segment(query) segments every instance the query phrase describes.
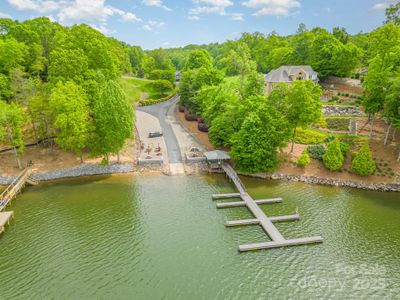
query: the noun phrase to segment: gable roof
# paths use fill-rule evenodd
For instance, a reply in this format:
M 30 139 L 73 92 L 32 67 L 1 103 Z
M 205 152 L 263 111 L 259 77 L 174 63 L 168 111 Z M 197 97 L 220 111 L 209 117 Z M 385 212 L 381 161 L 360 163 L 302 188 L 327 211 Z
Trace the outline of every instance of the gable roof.
M 300 66 L 282 66 L 277 69 L 273 70 L 266 75 L 265 78 L 267 82 L 291 82 L 290 76 L 298 73 L 302 71 L 306 73 L 308 75 L 312 75 L 317 76 L 318 73 L 313 70 L 310 65 L 304 65 Z

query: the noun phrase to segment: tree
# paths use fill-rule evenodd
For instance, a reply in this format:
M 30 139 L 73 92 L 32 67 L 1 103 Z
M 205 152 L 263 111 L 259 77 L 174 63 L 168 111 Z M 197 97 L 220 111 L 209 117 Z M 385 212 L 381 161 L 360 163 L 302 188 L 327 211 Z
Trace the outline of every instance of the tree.
M 400 25 L 400 2 L 399 2 L 395 4 L 391 4 L 386 10 L 386 23 L 390 23 L 391 22 L 397 25 Z
M 293 130 L 292 143 L 291 151 L 293 151 L 294 146 L 294 142 L 297 126 L 306 127 L 313 123 L 319 121 L 321 114 L 321 107 L 322 105 L 320 100 L 322 93 L 321 87 L 319 85 L 315 85 L 312 81 L 306 80 L 304 81 L 296 81 L 290 86 L 287 98 L 287 107 L 286 116 L 289 121 L 291 126 Z
M 363 176 L 367 176 L 371 175 L 375 172 L 376 168 L 376 165 L 374 161 L 373 162 L 372 154 L 369 147 L 368 141 L 366 141 L 360 149 L 359 151 L 354 154 L 354 157 L 352 161 L 352 171 L 357 174 Z
M 141 47 L 137 46 L 131 46 L 129 49 L 129 57 L 133 73 L 138 76 L 140 77 L 142 76 L 139 76 L 142 70 L 142 67 L 145 56 L 145 52 L 143 51 Z
M 12 147 L 14 152 L 17 165 L 22 170 L 22 165 L 20 159 L 20 155 L 22 155 L 24 151 L 23 133 L 22 129 L 24 124 L 24 115 L 23 111 L 20 106 L 14 103 L 8 104 L 0 100 L 0 141 L 8 142 Z
M 104 161 L 108 163 L 110 154 L 118 154 L 124 145 L 126 139 L 131 138 L 133 134 L 134 112 L 126 97 L 126 96 L 120 86 L 114 81 L 107 81 L 102 90 L 100 97 L 94 101 L 92 109 L 93 110 L 95 134 L 92 138 L 91 147 L 92 154 L 97 155 L 104 155 Z
M 164 95 L 164 96 L 171 92 L 174 88 L 170 81 L 166 80 L 157 80 L 152 83 L 152 84 L 156 91 L 162 95 Z
M 243 99 L 253 96 L 261 96 L 265 94 L 265 80 L 263 75 L 259 73 L 254 70 L 253 72 L 247 75 L 244 81 L 244 85 L 243 90 L 241 93 Z
M 86 79 L 88 70 L 88 60 L 83 50 L 79 49 L 73 50 L 60 49 L 52 52 L 50 58 L 49 77 L 50 81 L 55 84 L 60 81 L 63 82 L 70 81 L 72 80 L 79 84 L 83 82 Z
M 384 143 L 386 146 L 388 139 L 389 133 L 392 126 L 395 130 L 400 128 L 400 76 L 398 75 L 393 81 L 386 97 L 385 102 L 385 109 L 384 107 L 385 115 L 390 123 L 390 124 L 386 133 Z M 398 160 L 400 161 L 400 154 L 399 152 Z
M 198 69 L 199 68 L 203 67 L 207 69 L 211 68 L 212 67 L 212 63 L 210 55 L 206 50 L 196 50 L 190 52 L 188 59 L 184 68 L 184 70 Z
M 324 155 L 323 156 L 323 162 L 324 164 L 329 170 L 334 171 L 341 169 L 344 163 L 344 159 L 340 146 L 340 142 L 337 140 L 333 140 L 333 141 L 329 143 L 326 151 Z
M 0 72 L 7 74 L 11 69 L 20 67 L 24 63 L 27 52 L 27 48 L 25 44 L 19 42 L 13 38 L 8 38 L 4 39 L 0 39 Z
M 258 109 L 248 114 L 243 123 L 240 130 L 232 137 L 232 146 L 230 154 L 235 161 L 236 167 L 240 170 L 254 173 L 274 170 L 278 163 L 277 149 L 284 146 L 288 139 L 290 134 L 286 121 L 282 114 L 276 110 L 273 106 L 264 105 Z
M 83 150 L 87 145 L 90 130 L 89 103 L 84 91 L 75 83 L 71 81 L 67 81 L 65 84 L 60 82 L 57 85 L 53 90 L 50 97 L 49 105 L 54 114 L 54 126 L 57 133 L 56 142 L 63 150 L 71 150 L 80 156 L 82 162 L 83 162 L 82 153 L 83 155 Z
M 349 35 L 344 27 L 334 27 L 332 33 L 334 37 L 338 39 L 341 43 L 346 44 L 348 43 L 350 35 L 349 37 Z
M 366 112 L 372 117 L 370 131 L 370 137 L 373 131 L 373 126 L 375 114 L 383 110 L 384 106 L 384 101 L 389 88 L 391 73 L 391 66 L 387 66 L 379 54 L 370 62 L 368 73 L 363 83 L 364 95 L 365 95 L 363 103 Z
M 10 82 L 9 78 L 5 75 L 1 73 L 0 74 L 0 99 L 8 100 L 11 98 L 12 92 L 10 86 Z

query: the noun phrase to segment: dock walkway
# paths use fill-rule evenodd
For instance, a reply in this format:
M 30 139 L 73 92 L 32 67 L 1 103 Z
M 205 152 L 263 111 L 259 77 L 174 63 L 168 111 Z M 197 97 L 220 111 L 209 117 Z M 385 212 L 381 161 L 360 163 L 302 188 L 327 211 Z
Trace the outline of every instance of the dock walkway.
M 5 212 L 4 210 L 24 187 L 27 184 L 33 185 L 37 185 L 39 183 L 31 177 L 32 171 L 30 167 L 28 167 L 17 176 L 12 182 L 0 195 L 0 235 L 4 231 L 6 223 L 8 224 L 13 215 L 13 211 L 9 211 Z
M 236 172 L 228 163 L 225 162 L 220 165 L 228 177 L 232 180 L 239 192 L 240 193 L 220 194 L 213 195 L 213 200 L 232 198 L 240 198 L 242 201 L 231 202 L 227 203 L 218 203 L 216 208 L 222 208 L 244 206 L 248 208 L 255 218 L 247 220 L 227 221 L 225 225 L 228 227 L 250 225 L 260 225 L 271 240 L 270 242 L 266 242 L 242 245 L 238 246 L 240 252 L 255 250 L 307 244 L 320 243 L 324 240 L 319 236 L 306 238 L 290 239 L 285 239 L 283 236 L 273 223 L 291 221 L 300 219 L 299 215 L 268 217 L 259 206 L 259 204 L 265 204 L 282 202 L 282 198 L 255 200 L 246 192 L 246 189 Z

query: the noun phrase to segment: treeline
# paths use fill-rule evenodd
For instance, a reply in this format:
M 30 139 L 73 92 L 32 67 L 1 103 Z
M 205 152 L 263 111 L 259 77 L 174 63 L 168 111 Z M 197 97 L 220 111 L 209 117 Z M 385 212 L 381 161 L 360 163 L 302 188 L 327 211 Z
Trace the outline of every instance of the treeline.
M 231 40 L 221 44 L 217 43 L 206 45 L 190 45 L 183 48 L 167 49 L 171 59 L 177 69 L 183 69 L 187 61 L 192 50 L 207 50 L 212 57 L 215 67 L 223 72 L 228 76 L 233 76 L 238 74 L 236 62 L 243 47 L 248 47 L 251 59 L 256 63 L 257 71 L 264 74 L 283 65 L 310 65 L 318 72 L 320 77 L 326 77 L 331 75 L 340 76 L 352 76 L 355 69 L 364 65 L 370 57 L 369 47 L 369 35 L 361 33 L 356 35 L 349 35 L 344 28 L 335 27 L 332 32 L 318 27 L 308 30 L 304 24 L 300 24 L 296 34 L 287 36 L 281 36 L 274 32 L 267 35 L 259 32 L 251 33 L 245 33 L 238 39 L 233 41 Z
M 108 161 L 109 154 L 117 154 L 124 144 L 126 139 L 132 137 L 134 112 L 125 95 L 116 81 L 122 74 L 133 72 L 130 57 L 132 48 L 112 38 L 108 38 L 86 25 L 80 25 L 65 27 L 46 18 L 39 18 L 21 22 L 0 18 L 0 143 L 13 147 L 18 157 L 24 150 L 24 142 L 32 132 L 36 141 L 43 140 L 45 145 L 52 147 L 53 141 L 63 149 L 73 151 L 82 158 L 83 151 L 88 151 L 93 155 L 101 155 Z

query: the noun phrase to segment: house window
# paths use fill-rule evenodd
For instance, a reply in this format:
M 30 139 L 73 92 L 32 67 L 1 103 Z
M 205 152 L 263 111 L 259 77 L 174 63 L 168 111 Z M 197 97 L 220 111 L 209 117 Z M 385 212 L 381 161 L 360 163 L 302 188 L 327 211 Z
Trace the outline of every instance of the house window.
M 313 79 L 311 74 L 310 76 L 309 74 L 309 80 L 312 80 Z
M 297 80 L 303 80 L 303 77 L 299 76 L 298 78 L 297 76 Z

